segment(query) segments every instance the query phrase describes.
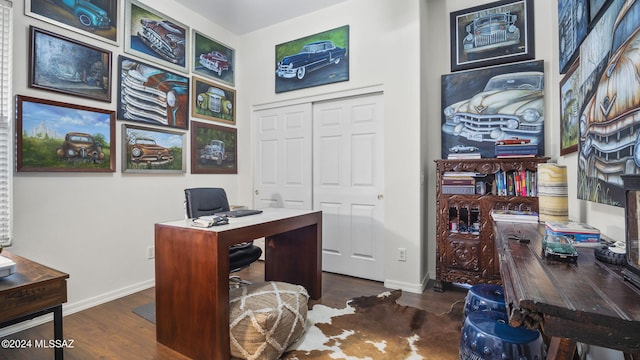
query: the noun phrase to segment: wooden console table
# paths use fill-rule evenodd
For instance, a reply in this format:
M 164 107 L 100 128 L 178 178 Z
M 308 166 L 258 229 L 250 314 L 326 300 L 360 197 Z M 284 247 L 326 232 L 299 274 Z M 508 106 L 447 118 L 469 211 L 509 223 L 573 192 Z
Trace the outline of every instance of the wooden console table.
M 304 286 L 313 300 L 321 297 L 322 255 L 322 212 L 316 211 L 268 208 L 261 214 L 231 219 L 230 224 L 208 228 L 197 228 L 190 226 L 189 220 L 174 221 L 155 225 L 156 323 L 157 341 L 189 357 L 200 359 L 230 359 L 229 309 L 229 246 L 244 241 L 265 237 L 265 281 L 276 280 Z
M 63 342 L 62 304 L 67 301 L 67 284 L 68 274 L 53 269 L 22 257 L 12 254 L 5 250 L 1 254 L 16 263 L 16 273 L 0 279 L 0 324 L 0 328 L 12 325 L 53 312 L 54 324 L 54 339 L 58 344 Z M 55 346 L 55 360 L 63 360 L 63 347 Z
M 596 260 L 592 248 L 578 247 L 579 256 L 576 263 L 547 259 L 543 256 L 541 244 L 545 231 L 544 225 L 495 222 L 496 240 L 500 261 L 500 271 L 503 283 L 510 324 L 514 326 L 524 325 L 531 328 L 540 328 L 545 335 L 551 337 L 547 359 L 572 359 L 577 342 L 610 348 L 636 355 L 640 354 L 640 290 L 624 280 L 621 274 L 622 267 L 606 264 Z M 531 240 L 528 245 L 509 238 L 517 233 Z

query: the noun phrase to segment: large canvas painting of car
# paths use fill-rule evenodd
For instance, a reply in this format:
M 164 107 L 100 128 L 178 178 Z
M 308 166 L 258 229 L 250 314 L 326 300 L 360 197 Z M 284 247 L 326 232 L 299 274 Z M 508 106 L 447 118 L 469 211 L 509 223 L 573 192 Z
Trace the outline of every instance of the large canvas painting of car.
M 16 104 L 17 150 L 17 171 L 48 172 L 115 172 L 115 136 L 114 132 L 115 122 L 115 113 L 111 111 L 54 101 L 22 96 L 18 96 Z
M 578 198 L 616 206 L 624 207 L 623 174 L 640 174 L 640 0 L 616 0 L 608 8 L 591 32 L 581 47 L 581 72 L 585 74 L 582 86 L 584 98 L 584 104 L 579 121 L 578 192 Z
M 187 60 L 190 47 L 190 29 L 185 25 L 134 0 L 127 0 L 125 18 L 125 52 L 184 72 L 188 72 Z
M 120 1 L 106 0 L 25 0 L 25 14 L 33 17 L 65 28 L 117 46 L 118 36 L 117 28 L 118 23 L 119 5 Z
M 215 40 L 193 29 L 193 37 L 194 41 L 192 61 L 192 71 L 197 74 L 206 77 L 234 86 L 234 78 L 235 50 L 222 44 Z
M 479 148 L 482 158 L 495 158 L 495 145 L 498 141 L 515 138 L 522 139 L 538 146 L 538 155 L 544 155 L 544 61 L 532 61 L 528 62 L 443 75 L 442 80 L 442 158 L 447 158 L 451 149 L 462 146 Z
M 235 106 L 236 92 L 232 89 L 224 87 L 220 85 L 194 76 L 192 83 L 192 116 L 195 117 L 235 125 Z
M 334 29 L 277 45 L 276 44 L 275 89 L 276 93 L 283 92 L 349 80 L 349 66 L 348 62 L 349 44 L 349 25 Z
M 117 111 L 118 119 L 141 122 L 149 124 L 166 126 L 175 128 L 188 129 L 189 81 L 187 77 L 163 70 L 136 60 L 121 56 L 119 56 L 119 77 L 118 106 Z
M 191 173 L 197 173 L 220 174 L 237 174 L 237 130 L 234 128 L 209 124 L 196 121 L 192 121 L 191 138 Z
M 129 125 L 124 124 L 123 127 L 122 140 L 123 138 L 122 163 L 122 172 L 185 172 L 184 161 L 184 139 L 185 135 L 183 133 Z

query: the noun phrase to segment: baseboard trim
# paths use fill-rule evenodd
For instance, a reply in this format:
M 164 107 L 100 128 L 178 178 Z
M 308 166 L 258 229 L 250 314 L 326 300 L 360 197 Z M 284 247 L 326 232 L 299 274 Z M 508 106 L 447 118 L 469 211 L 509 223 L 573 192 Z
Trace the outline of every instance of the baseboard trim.
M 426 273 L 420 284 L 403 282 L 391 280 L 385 280 L 383 285 L 387 288 L 394 289 L 400 289 L 412 293 L 419 294 L 423 293 L 427 286 L 429 279 L 429 275 L 430 274 Z
M 65 316 L 103 304 L 135 293 L 155 286 L 155 279 L 151 279 L 122 288 L 112 291 L 87 299 L 72 303 L 63 304 L 63 316 Z M 5 328 L 0 329 L 0 337 L 2 337 L 22 331 L 45 323 L 53 320 L 53 314 L 48 314 L 29 321 L 25 321 Z

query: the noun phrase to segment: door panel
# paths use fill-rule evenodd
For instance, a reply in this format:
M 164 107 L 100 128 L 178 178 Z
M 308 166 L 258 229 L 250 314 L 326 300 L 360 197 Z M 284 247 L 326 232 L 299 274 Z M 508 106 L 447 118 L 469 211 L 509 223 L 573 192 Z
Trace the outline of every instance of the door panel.
M 314 164 L 314 209 L 323 210 L 323 270 L 380 281 L 384 280 L 384 208 L 383 204 L 384 176 L 383 108 L 382 95 L 375 95 L 336 100 L 314 104 L 313 110 Z
M 254 174 L 254 208 L 277 207 L 304 209 L 311 209 L 312 205 L 311 164 L 312 150 L 311 103 L 258 111 L 254 113 L 255 128 L 254 138 L 256 142 L 254 157 L 256 162 Z

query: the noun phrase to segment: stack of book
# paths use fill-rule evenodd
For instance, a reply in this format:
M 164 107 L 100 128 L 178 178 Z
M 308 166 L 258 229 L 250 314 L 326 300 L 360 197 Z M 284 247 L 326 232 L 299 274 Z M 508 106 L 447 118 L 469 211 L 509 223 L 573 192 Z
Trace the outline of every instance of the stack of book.
M 577 222 L 551 222 L 547 221 L 545 225 L 547 234 L 560 235 L 567 237 L 573 241 L 577 245 L 579 244 L 584 245 L 591 244 L 596 245 L 600 243 L 600 231 L 596 228 L 589 225 Z
M 526 197 L 531 196 L 537 196 L 537 174 L 535 171 L 525 170 L 515 170 L 513 171 L 499 171 L 495 174 L 496 188 L 496 194 L 502 196 L 522 196 Z
M 537 156 L 538 150 L 537 144 L 525 143 L 527 144 L 511 144 L 495 145 L 495 154 L 497 158 L 505 158 L 528 157 L 533 157 Z
M 536 224 L 538 223 L 538 213 L 533 211 L 509 210 L 504 210 L 492 209 L 491 212 L 491 216 L 494 221 L 499 222 L 529 223 Z
M 477 152 L 456 153 L 449 153 L 447 156 L 448 159 L 479 159 L 481 158 L 481 154 L 478 150 Z
M 442 178 L 441 194 L 475 194 L 475 173 L 471 172 L 444 172 Z

